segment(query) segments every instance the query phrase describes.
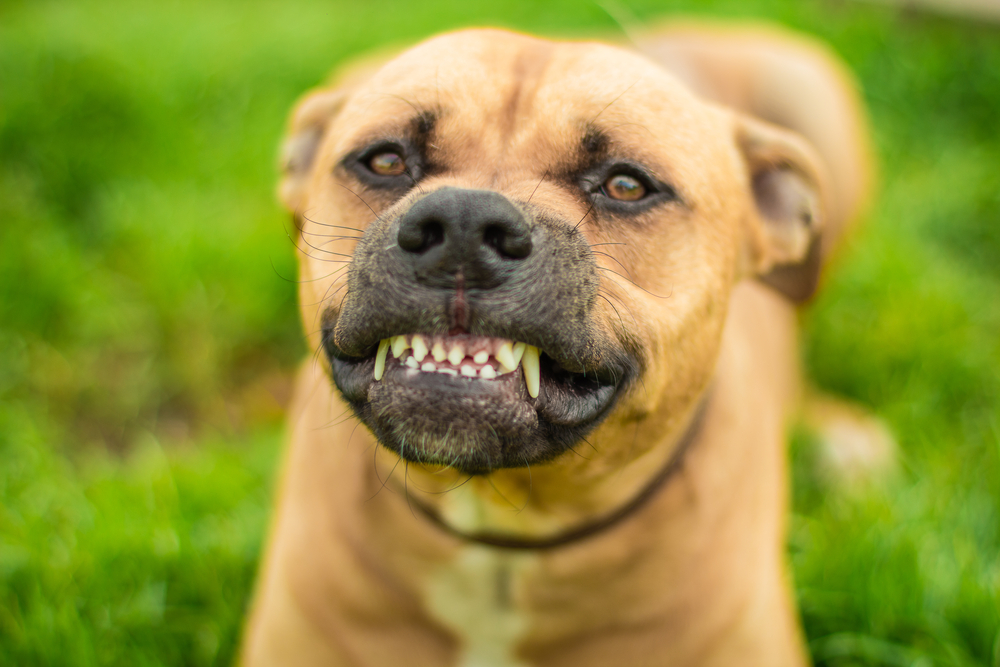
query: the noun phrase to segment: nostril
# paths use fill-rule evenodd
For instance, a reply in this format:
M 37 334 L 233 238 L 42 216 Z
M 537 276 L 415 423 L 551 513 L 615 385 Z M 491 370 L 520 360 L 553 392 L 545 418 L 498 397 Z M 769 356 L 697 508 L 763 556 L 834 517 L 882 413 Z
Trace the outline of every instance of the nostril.
M 483 235 L 483 244 L 501 254 L 504 237 L 506 234 L 502 228 L 496 225 L 492 225 L 485 229 Z
M 444 243 L 445 237 L 444 224 L 431 218 L 418 224 L 405 225 L 400 228 L 397 239 L 399 245 L 403 250 L 414 253 L 421 254 L 433 247 Z
M 430 220 L 423 227 L 423 242 L 421 251 L 425 251 L 430 248 L 444 243 L 445 237 L 445 229 L 442 223 L 435 220 Z
M 507 226 L 500 224 L 493 224 L 486 227 L 483 233 L 483 244 L 493 249 L 498 254 L 509 259 L 523 259 L 529 255 L 532 247 L 530 235 L 525 231 L 517 230 L 512 233 Z

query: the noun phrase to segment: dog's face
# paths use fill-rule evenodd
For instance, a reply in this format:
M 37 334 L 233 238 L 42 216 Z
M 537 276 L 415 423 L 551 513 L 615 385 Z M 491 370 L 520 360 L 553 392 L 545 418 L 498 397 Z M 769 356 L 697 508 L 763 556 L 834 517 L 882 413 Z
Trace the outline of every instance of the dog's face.
M 595 465 L 641 454 L 643 445 L 614 435 L 639 420 L 674 429 L 691 411 L 711 379 L 731 290 L 736 280 L 803 260 L 819 223 L 819 177 L 808 150 L 792 136 L 700 101 L 657 65 L 627 51 L 594 44 L 558 44 L 498 31 L 466 31 L 432 39 L 378 69 L 306 98 L 293 118 L 281 195 L 300 223 L 302 317 L 314 347 L 329 363 L 331 378 L 346 401 L 384 446 L 410 461 L 481 473 L 557 459 L 598 427 L 600 442 L 621 443 L 604 449 Z

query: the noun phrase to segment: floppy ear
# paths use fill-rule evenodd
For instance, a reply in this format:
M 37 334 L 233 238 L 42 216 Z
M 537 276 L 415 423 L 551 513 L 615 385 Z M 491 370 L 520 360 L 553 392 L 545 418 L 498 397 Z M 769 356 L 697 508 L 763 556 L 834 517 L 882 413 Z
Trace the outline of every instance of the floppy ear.
M 795 133 L 746 116 L 737 116 L 737 143 L 746 163 L 755 210 L 749 215 L 748 253 L 750 268 L 762 281 L 781 292 L 793 302 L 802 303 L 812 296 L 818 284 L 821 266 L 820 237 L 825 218 L 826 176 L 817 154 L 805 140 Z
M 307 94 L 297 105 L 290 118 L 287 135 L 282 145 L 280 158 L 282 175 L 279 187 L 279 197 L 284 205 L 297 217 L 301 214 L 305 191 L 316 155 L 329 123 L 336 115 L 346 99 L 346 94 L 339 89 L 321 89 Z

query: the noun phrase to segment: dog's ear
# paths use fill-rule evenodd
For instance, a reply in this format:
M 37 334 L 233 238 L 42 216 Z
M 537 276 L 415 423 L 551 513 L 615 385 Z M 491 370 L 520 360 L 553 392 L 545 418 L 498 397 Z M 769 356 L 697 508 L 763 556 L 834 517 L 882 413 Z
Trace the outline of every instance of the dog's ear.
M 298 103 L 290 117 L 288 131 L 281 150 L 280 164 L 282 173 L 279 189 L 279 196 L 283 204 L 296 216 L 300 215 L 307 184 L 318 149 L 330 122 L 336 115 L 342 106 L 347 96 L 340 87 L 335 89 L 322 89 L 309 93 Z
M 813 148 L 798 134 L 746 116 L 738 116 L 736 128 L 736 141 L 745 161 L 755 210 L 751 212 L 746 256 L 749 260 L 749 270 L 794 302 L 801 303 L 811 297 L 818 285 L 822 260 L 820 238 L 825 218 L 826 178 L 821 162 Z

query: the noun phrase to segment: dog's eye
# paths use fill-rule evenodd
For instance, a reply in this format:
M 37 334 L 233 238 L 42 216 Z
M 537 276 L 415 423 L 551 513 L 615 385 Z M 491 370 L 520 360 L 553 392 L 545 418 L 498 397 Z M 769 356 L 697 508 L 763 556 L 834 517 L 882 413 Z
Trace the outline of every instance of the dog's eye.
M 383 152 L 377 154 L 370 158 L 367 164 L 368 168 L 376 175 L 392 177 L 402 175 L 406 169 L 406 165 L 404 159 L 398 154 L 394 152 Z
M 613 199 L 623 201 L 637 201 L 645 197 L 647 193 L 646 187 L 637 179 L 629 175 L 620 173 L 613 175 L 604 182 L 602 188 L 604 194 Z

